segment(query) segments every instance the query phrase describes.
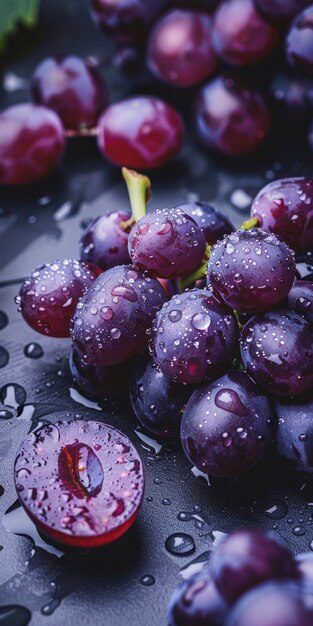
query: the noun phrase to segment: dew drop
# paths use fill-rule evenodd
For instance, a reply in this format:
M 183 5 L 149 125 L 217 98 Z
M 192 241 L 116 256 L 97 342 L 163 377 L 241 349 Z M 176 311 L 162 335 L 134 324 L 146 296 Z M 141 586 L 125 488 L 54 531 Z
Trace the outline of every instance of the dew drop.
M 24 355 L 29 358 L 33 359 L 37 359 L 42 357 L 44 353 L 42 347 L 37 343 L 28 343 L 24 348 Z
M 192 536 L 185 533 L 173 533 L 166 539 L 165 544 L 166 549 L 172 554 L 176 556 L 183 556 L 188 555 L 194 552 L 195 548 L 195 544 Z
M 145 586 L 152 586 L 155 582 L 155 578 L 151 575 L 145 575 L 140 578 L 140 580 L 141 584 Z

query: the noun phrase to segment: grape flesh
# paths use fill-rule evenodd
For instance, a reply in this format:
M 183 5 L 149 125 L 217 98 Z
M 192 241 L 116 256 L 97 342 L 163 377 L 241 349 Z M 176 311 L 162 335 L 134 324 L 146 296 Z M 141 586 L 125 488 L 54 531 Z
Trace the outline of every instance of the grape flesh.
M 242 329 L 240 343 L 242 360 L 249 374 L 265 391 L 282 396 L 293 396 L 309 390 L 313 384 L 313 326 L 294 311 L 285 309 L 269 312 L 251 318 Z
M 100 150 L 108 160 L 119 166 L 124 166 L 135 169 L 150 169 L 163 165 L 178 153 L 182 145 L 184 130 L 184 126 L 181 118 L 174 108 L 167 104 L 159 98 L 146 96 L 134 96 L 109 106 L 99 120 L 98 146 Z
M 206 244 L 204 234 L 190 215 L 184 213 L 179 207 L 172 209 L 158 209 L 141 218 L 133 227 L 129 236 L 128 246 L 129 254 L 134 264 L 149 271 L 152 275 L 164 278 L 179 278 L 193 272 L 200 264 L 204 256 Z
M 27 514 L 36 525 L 38 529 L 53 540 L 61 544 L 78 548 L 94 548 L 110 543 L 125 533 L 137 517 L 142 500 L 144 487 L 144 478 L 142 462 L 136 450 L 128 438 L 117 430 L 101 422 L 77 420 L 59 422 L 42 426 L 28 435 L 22 444 L 15 462 L 15 486 L 19 499 Z
M 149 38 L 147 55 L 148 65 L 151 71 L 160 79 L 168 83 L 181 87 L 187 87 L 198 83 L 215 71 L 217 63 L 211 42 L 211 18 L 207 14 L 195 11 L 177 9 L 167 13 L 154 25 Z
M 284 543 L 276 536 L 254 529 L 244 529 L 234 531 L 226 536 L 217 546 L 210 562 L 210 571 L 214 581 L 224 598 L 231 604 L 235 602 L 244 594 L 251 589 L 265 582 L 272 580 L 296 579 L 298 575 L 297 567 L 292 554 Z
M 264 229 L 274 233 L 282 239 L 296 251 L 301 251 L 306 250 L 312 247 L 313 235 L 313 180 L 302 177 L 281 179 L 272 182 L 261 189 L 253 201 L 251 209 L 251 217 L 258 217 Z
M 302 71 L 313 75 L 313 7 L 312 5 L 296 16 L 287 35 L 285 44 L 286 50 L 286 54 L 289 65 L 293 68 L 301 72 Z
M 59 58 L 47 58 L 42 61 L 35 70 L 31 82 L 31 90 L 33 101 L 54 110 L 60 117 L 66 129 L 71 130 L 77 130 L 85 128 L 95 127 L 100 114 L 108 103 L 108 91 L 103 78 L 96 65 L 72 55 Z
M 223 61 L 231 65 L 242 67 L 254 64 L 260 61 L 271 52 L 276 42 L 277 36 L 277 31 L 275 27 L 263 18 L 261 14 L 255 8 L 254 0 L 224 0 L 216 10 L 213 21 L 212 41 L 215 52 Z
M 87 364 L 109 366 L 119 363 L 133 356 L 146 348 L 148 341 L 148 333 L 156 313 L 166 300 L 166 294 L 159 282 L 140 270 L 129 265 L 124 265 L 112 268 L 101 274 L 80 302 L 73 318 L 72 335 L 74 347 Z
M 209 376 L 216 376 L 219 371 L 223 370 L 232 359 L 236 348 L 238 327 L 236 319 L 232 311 L 226 306 L 218 301 L 212 294 L 207 291 L 196 289 L 173 297 L 158 313 L 153 323 L 153 328 L 151 345 L 154 358 L 161 371 L 175 381 L 190 384 L 198 383 Z
M 110 0 L 92 0 L 91 3 L 93 17 L 102 29 L 119 41 L 126 42 L 140 42 L 146 38 L 147 30 L 149 26 L 152 22 L 167 4 L 167 0 L 155 0 L 151 1 L 141 0 L 118 0 L 118 2 Z
M 218 76 L 209 82 L 200 90 L 195 103 L 195 121 L 197 134 L 203 145 L 229 156 L 240 156 L 255 151 L 261 145 L 268 133 L 270 126 L 270 118 L 267 106 L 262 96 L 239 80 L 222 76 Z
M 201 471 L 206 473 L 210 476 L 227 477 L 236 476 L 246 471 L 256 464 L 264 455 L 271 445 L 275 422 L 274 415 L 268 400 L 244 371 L 233 371 L 229 372 L 214 382 L 195 390 L 187 404 L 184 411 L 181 426 L 181 438 L 184 451 L 191 462 Z M 224 593 L 223 589 L 220 585 L 220 590 Z
M 46 176 L 54 170 L 62 158 L 64 149 L 64 130 L 60 119 L 53 111 L 41 106 L 30 104 L 16 104 L 0 112 L 0 185 L 21 185 L 34 182 Z
M 298 314 L 302 315 L 305 319 L 313 325 L 313 282 L 309 281 L 295 281 L 288 295 L 287 302 L 288 308 L 295 310 Z
M 245 595 L 234 608 L 226 622 L 226 626 L 311 626 L 313 618 L 313 613 L 305 607 L 303 594 L 298 586 L 290 583 L 281 583 L 271 582 L 256 589 Z
M 135 364 L 134 359 L 129 359 L 113 366 L 101 366 L 90 363 L 86 364 L 80 354 L 72 348 L 69 359 L 69 366 L 71 374 L 75 383 L 85 396 L 97 401 L 104 401 L 108 399 L 118 399 L 128 393 L 130 380 Z
M 282 20 L 287 21 L 291 19 L 303 9 L 311 3 L 311 0 L 255 0 L 255 3 L 258 10 L 268 19 L 275 22 L 279 25 Z
M 207 202 L 186 202 L 175 205 L 174 207 L 181 210 L 192 218 L 203 231 L 206 241 L 210 245 L 212 245 L 222 238 L 224 234 L 229 234 L 235 230 L 235 228 L 226 215 L 218 211 Z
M 307 394 L 294 399 L 276 399 L 275 404 L 275 408 L 278 418 L 278 428 L 276 434 L 276 441 L 278 453 L 290 462 L 295 470 L 313 475 L 313 425 L 312 421 L 313 401 L 313 395 L 311 391 Z
M 130 259 L 128 251 L 128 241 L 129 229 L 123 229 L 123 223 L 131 219 L 131 213 L 124 211 L 116 211 L 107 213 L 92 220 L 83 234 L 80 241 L 80 255 L 82 260 L 91 262 L 106 270 L 116 266 L 129 263 Z
M 33 329 L 42 334 L 61 338 L 70 336 L 70 328 L 71 320 L 80 299 L 86 292 L 101 272 L 100 268 L 92 264 L 78 261 L 65 259 L 61 261 L 55 261 L 37 268 L 32 273 L 24 282 L 16 299 L 24 319 Z
M 224 622 L 228 608 L 226 603 L 216 588 L 206 567 L 202 570 L 187 580 L 183 581 L 181 585 L 176 589 L 171 599 L 168 610 L 168 618 L 169 626 L 221 626 Z
M 293 283 L 295 275 L 295 265 L 293 253 L 284 242 L 280 240 L 273 234 L 257 227 L 250 230 L 243 230 L 227 235 L 212 248 L 209 261 L 207 277 L 208 282 L 228 306 L 244 313 L 255 313 L 268 310 L 280 304 L 287 296 Z
M 130 388 L 130 396 L 133 409 L 135 414 L 139 421 L 146 430 L 153 435 L 163 438 L 172 438 L 178 436 L 183 409 L 192 392 L 192 388 L 189 386 L 175 383 L 159 370 L 155 364 L 149 359 L 140 363 L 137 367 L 132 378 Z

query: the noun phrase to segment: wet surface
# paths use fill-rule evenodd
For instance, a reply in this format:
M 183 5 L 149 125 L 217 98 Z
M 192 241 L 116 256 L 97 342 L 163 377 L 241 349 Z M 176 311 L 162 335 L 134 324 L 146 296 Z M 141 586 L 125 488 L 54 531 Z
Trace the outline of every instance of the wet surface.
M 172 591 L 180 580 L 197 571 L 222 533 L 243 525 L 276 530 L 297 554 L 313 548 L 313 488 L 309 480 L 293 473 L 271 453 L 250 475 L 235 480 L 207 481 L 207 476 L 195 472 L 179 448 L 169 448 L 150 438 L 138 428 L 128 403 L 99 405 L 87 399 L 73 387 L 68 368 L 69 340 L 57 340 L 38 335 L 22 321 L 14 302 L 22 278 L 38 265 L 59 258 L 78 256 L 82 224 L 105 211 L 128 209 L 126 190 L 119 173 L 101 159 L 92 139 L 72 140 L 59 172 L 36 186 L 23 190 L 0 190 L 0 459 L 0 623 L 48 625 L 59 626 L 78 619 L 81 626 L 106 623 L 110 626 L 119 626 L 125 622 L 139 625 L 166 626 L 166 607 Z M 134 527 L 112 546 L 96 552 L 64 553 L 41 538 L 18 504 L 13 479 L 13 463 L 22 439 L 37 425 L 76 418 L 103 421 L 125 432 L 140 453 L 146 470 L 146 489 L 142 509 Z M 240 164 L 213 160 L 189 141 L 181 156 L 175 163 L 151 175 L 154 193 L 150 208 L 170 206 L 183 201 L 204 200 L 225 211 L 237 225 L 249 214 L 249 200 L 264 183 L 279 175 L 308 173 L 312 155 L 276 145 L 275 150 Z M 27 77 L 42 56 L 61 50 L 102 57 L 104 73 L 108 75 L 113 100 L 130 90 L 130 84 L 111 70 L 110 49 L 103 36 L 93 28 L 83 1 L 54 1 L 52 11 L 45 0 L 42 6 L 42 30 L 36 46 L 31 48 L 26 38 L 25 49 L 12 51 L 6 70 L 2 107 L 27 98 Z

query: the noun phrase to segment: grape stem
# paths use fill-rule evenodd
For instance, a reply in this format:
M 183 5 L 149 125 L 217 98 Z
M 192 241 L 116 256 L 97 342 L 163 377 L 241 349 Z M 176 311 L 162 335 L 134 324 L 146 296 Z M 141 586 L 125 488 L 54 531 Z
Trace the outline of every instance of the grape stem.
M 130 201 L 132 212 L 132 217 L 130 220 L 121 223 L 121 227 L 126 230 L 136 222 L 146 215 L 146 208 L 147 202 L 152 198 L 151 187 L 151 183 L 148 177 L 128 168 L 124 167 L 122 169 L 122 174 L 126 184 Z
M 253 217 L 243 222 L 240 228 L 240 230 L 249 230 L 255 227 L 259 227 L 261 225 L 260 218 L 258 217 Z

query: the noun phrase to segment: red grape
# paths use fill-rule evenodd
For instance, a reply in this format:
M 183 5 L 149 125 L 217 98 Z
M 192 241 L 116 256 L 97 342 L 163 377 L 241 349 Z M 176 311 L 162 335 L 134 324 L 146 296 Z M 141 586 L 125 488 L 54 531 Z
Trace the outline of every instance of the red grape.
M 217 65 L 211 42 L 211 20 L 209 15 L 200 12 L 176 9 L 167 13 L 154 25 L 149 38 L 147 56 L 149 68 L 157 77 L 171 84 L 184 87 L 196 84 L 212 74 L 215 70 Z
M 286 51 L 287 59 L 290 65 L 297 70 L 303 71 L 313 75 L 313 6 L 311 5 L 296 17 L 291 26 L 286 38 Z
M 253 64 L 259 61 L 268 55 L 271 51 L 277 39 L 277 31 L 275 27 L 268 22 L 264 20 L 260 13 L 256 10 L 253 0 L 224 0 L 216 10 L 213 22 L 212 41 L 215 52 L 222 60 L 232 65 L 239 66 L 245 66 Z
M 122 226 L 123 222 L 126 222 L 131 219 L 131 213 L 124 211 L 116 211 L 107 213 L 92 220 L 80 240 L 81 258 L 82 260 L 94 263 L 104 270 L 122 264 L 129 263 L 130 259 L 128 251 L 128 239 L 129 229 L 125 230 Z
M 200 140 L 205 147 L 213 148 L 226 155 L 240 156 L 252 152 L 260 146 L 269 131 L 270 123 L 269 113 L 263 97 L 258 93 L 253 91 L 239 80 L 220 76 L 205 85 L 198 94 L 195 105 L 195 113 L 196 129 Z
M 159 98 L 146 96 L 135 96 L 109 106 L 100 119 L 99 126 L 98 145 L 105 157 L 117 165 L 138 169 L 148 169 L 157 167 L 164 164 L 178 153 L 182 145 L 184 130 L 183 122 L 179 114 L 174 109 Z
M 9 107 L 0 113 L 0 184 L 7 185 L 20 185 L 34 182 L 48 175 L 58 164 L 62 157 L 64 149 L 64 132 L 62 124 L 58 116 L 52 111 L 45 107 L 31 104 L 20 104 Z
M 95 19 L 103 30 L 121 41 L 133 41 L 135 42 L 144 40 L 146 36 L 148 27 L 166 5 L 167 0 L 91 0 L 92 13 Z
M 171 599 L 168 611 L 168 618 L 169 626 L 222 626 L 228 609 L 227 605 L 215 586 L 206 566 L 201 571 L 182 583 L 175 591 Z
M 142 462 L 135 448 L 126 436 L 110 426 L 99 422 L 77 420 L 44 425 L 29 434 L 23 442 L 15 463 L 15 486 L 22 505 L 31 519 L 45 535 L 64 545 L 80 548 L 93 548 L 112 542 L 126 532 L 137 516 L 143 496 L 144 482 Z
M 95 127 L 100 114 L 108 103 L 108 91 L 104 80 L 96 65 L 73 55 L 55 58 L 51 57 L 45 59 L 37 66 L 32 77 L 31 86 L 32 97 L 35 102 L 46 106 L 54 110 L 60 117 L 66 129 L 77 130 L 87 127 Z
M 299 251 L 305 250 L 312 247 L 313 237 L 313 180 L 303 177 L 280 179 L 270 183 L 261 189 L 253 201 L 251 209 L 251 217 L 258 217 L 264 229 L 273 232 L 291 246 L 294 250 Z
M 229 372 L 214 382 L 199 388 L 193 393 L 184 410 L 181 425 L 181 438 L 184 451 L 188 458 L 199 470 L 212 476 L 223 477 L 229 477 L 239 475 L 254 466 L 264 455 L 271 445 L 275 424 L 274 415 L 269 402 L 248 375 L 244 372 L 235 370 Z M 224 593 L 221 585 L 220 590 Z
M 24 319 L 33 329 L 42 334 L 54 337 L 69 337 L 71 320 L 79 300 L 89 288 L 101 272 L 101 269 L 92 264 L 78 261 L 65 259 L 61 261 L 55 261 L 36 268 L 24 282 L 16 299 Z

